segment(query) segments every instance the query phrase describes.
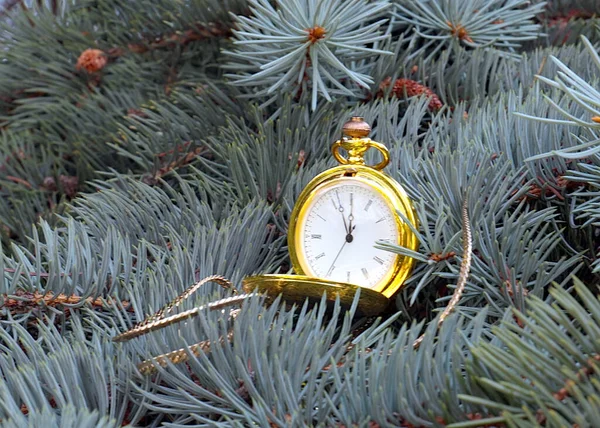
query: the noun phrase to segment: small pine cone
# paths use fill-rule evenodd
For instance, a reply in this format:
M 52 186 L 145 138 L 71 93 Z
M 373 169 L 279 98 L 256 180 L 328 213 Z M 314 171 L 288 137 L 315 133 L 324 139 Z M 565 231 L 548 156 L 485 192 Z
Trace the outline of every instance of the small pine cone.
M 148 117 L 146 113 L 140 109 L 130 108 L 127 111 L 127 116 L 132 117 L 137 117 L 144 118 Z
M 49 191 L 56 191 L 57 189 L 56 181 L 54 177 L 48 176 L 43 179 L 42 186 L 45 189 Z
M 141 181 L 145 184 L 150 186 L 154 186 L 157 185 L 158 181 L 156 177 L 150 174 L 145 174 L 141 177 Z
M 59 181 L 67 197 L 72 198 L 77 194 L 78 188 L 78 177 L 73 176 L 59 175 Z
M 102 69 L 107 63 L 107 57 L 103 51 L 98 49 L 87 49 L 82 52 L 77 62 L 76 67 L 77 70 L 85 69 L 89 73 L 93 73 L 98 71 Z
M 396 80 L 393 85 L 391 93 L 397 97 L 404 98 L 406 96 L 411 97 L 425 94 L 429 99 L 429 109 L 433 111 L 439 110 L 443 105 L 443 104 L 437 95 L 428 87 L 410 79 L 402 78 Z M 390 86 L 392 78 L 388 77 L 380 85 L 380 96 L 383 96 L 383 90 Z

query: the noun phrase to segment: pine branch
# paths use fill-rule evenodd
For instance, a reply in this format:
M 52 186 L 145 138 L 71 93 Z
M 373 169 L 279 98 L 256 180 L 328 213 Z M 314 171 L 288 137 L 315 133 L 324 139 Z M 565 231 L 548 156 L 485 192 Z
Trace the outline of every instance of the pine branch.
M 4 427 L 14 427 L 27 426 L 31 427 L 58 426 L 65 428 L 94 427 L 101 428 L 116 428 L 124 425 L 120 424 L 115 420 L 107 416 L 103 416 L 96 410 L 83 409 L 72 406 L 65 406 L 58 415 L 55 410 L 48 407 L 43 407 L 32 412 L 23 404 L 22 411 L 22 415 L 14 414 L 7 418 L 1 421 Z
M 16 293 L 9 295 L 4 295 L 0 305 L 0 309 L 6 308 L 13 314 L 20 312 L 28 312 L 35 308 L 42 306 L 45 307 L 60 307 L 64 306 L 75 307 L 80 307 L 85 304 L 98 309 L 102 309 L 114 304 L 113 299 L 96 298 L 94 299 L 90 297 L 85 298 L 77 295 L 71 295 L 69 296 L 64 294 L 54 295 L 51 293 L 44 293 L 36 292 L 32 293 L 18 290 Z M 126 301 L 119 302 L 123 308 L 130 309 L 130 303 Z
M 549 19 L 567 19 L 579 18 L 588 19 L 594 14 L 600 14 L 600 6 L 595 0 L 548 0 L 546 6 L 547 11 L 546 13 Z
M 307 89 L 311 94 L 311 108 L 315 110 L 320 96 L 331 102 L 333 94 L 355 97 L 361 88 L 368 88 L 373 81 L 366 67 L 363 72 L 352 65 L 373 55 L 388 55 L 392 53 L 378 48 L 390 36 L 379 31 L 386 21 L 384 13 L 390 5 L 387 1 L 368 2 L 364 0 L 320 0 L 314 4 L 299 0 L 287 2 L 277 0 L 273 6 L 269 0 L 249 0 L 252 17 L 238 17 L 234 38 L 235 50 L 225 52 L 230 59 L 227 69 L 236 71 L 227 75 L 234 85 L 250 88 L 248 95 L 258 97 L 272 97 L 278 91 L 288 91 L 296 95 Z
M 102 426 L 117 426 L 126 423 L 127 410 L 131 411 L 133 423 L 140 421 L 147 412 L 132 401 L 133 396 L 118 388 L 119 383 L 128 378 L 132 369 L 125 355 L 116 355 L 111 345 L 103 342 L 97 334 L 86 336 L 81 316 L 74 312 L 70 316 L 72 332 L 68 333 L 51 325 L 37 324 L 33 333 L 17 325 L 12 326 L 19 338 L 14 337 L 7 331 L 0 329 L 3 353 L 0 359 L 0 397 L 2 401 L 0 408 L 0 419 L 4 424 L 11 420 L 20 421 L 20 426 L 40 420 L 40 416 L 44 415 L 48 418 L 46 422 L 64 418 L 62 426 L 82 426 L 73 421 L 73 412 L 75 408 L 83 420 L 91 419 Z M 110 424 L 103 425 L 107 420 L 112 420 Z
M 516 316 L 522 320 L 523 327 L 508 320 L 493 331 L 500 341 L 494 344 L 483 343 L 473 348 L 475 359 L 468 367 L 468 374 L 474 377 L 489 398 L 484 400 L 468 395 L 459 397 L 464 401 L 476 403 L 488 409 L 498 409 L 516 419 L 532 421 L 553 426 L 557 423 L 564 425 L 595 423 L 600 420 L 600 415 L 594 401 L 598 391 L 596 375 L 598 367 L 598 348 L 595 342 L 599 323 L 600 302 L 583 283 L 574 278 L 574 295 L 567 290 L 556 287 L 550 291 L 554 302 L 551 306 L 537 298 L 530 298 L 530 311 L 526 314 L 515 312 Z M 503 391 L 501 403 L 494 395 L 496 391 Z
M 32 10 L 15 7 L 0 24 L 0 222 L 6 245 L 0 255 L 0 420 L 8 425 L 173 426 L 450 426 L 584 426 L 599 422 L 599 299 L 580 283 L 567 289 L 572 274 L 584 275 L 589 285 L 597 283 L 600 166 L 597 148 L 600 97 L 595 95 L 600 72 L 593 49 L 598 39 L 594 0 L 550 0 L 548 5 L 524 0 L 349 0 L 246 0 L 32 1 Z M 267 305 L 261 296 L 245 297 L 239 312 L 198 310 L 235 294 L 210 283 L 179 304 L 173 320 L 185 319 L 125 343 L 113 343 L 110 338 L 134 327 L 202 277 L 221 273 L 238 285 L 246 275 L 289 271 L 285 240 L 290 212 L 301 190 L 313 177 L 334 165 L 329 149 L 348 115 L 362 115 L 373 125 L 372 138 L 387 145 L 393 161 L 385 171 L 407 189 L 420 219 L 418 252 L 396 247 L 385 248 L 420 261 L 396 301 L 400 313 L 364 325 L 335 304 Z M 576 35 L 585 35 L 590 42 L 572 44 Z M 466 236 L 464 214 L 467 209 L 471 235 Z M 524 120 L 513 112 L 542 120 Z
M 15 6 L 19 5 L 23 8 L 25 8 L 25 6 L 23 0 L 5 0 L 2 5 L 2 7 L 0 11 L 0 17 L 2 17 L 7 16 L 10 12 Z
M 232 28 L 222 23 L 217 22 L 208 24 L 200 23 L 193 25 L 190 29 L 183 31 L 179 31 L 175 33 L 162 35 L 142 42 L 131 43 L 125 48 L 115 47 L 108 49 L 107 53 L 112 59 L 117 58 L 129 53 L 133 53 L 142 54 L 150 51 L 162 49 L 172 49 L 176 46 L 184 47 L 190 43 L 209 40 L 215 38 L 228 38 L 232 36 Z
M 430 55 L 445 47 L 492 48 L 505 50 L 509 53 L 514 52 L 521 42 L 534 39 L 540 36 L 540 25 L 534 22 L 534 17 L 543 10 L 544 2 L 530 2 L 526 0 L 471 0 L 458 4 L 450 0 L 434 0 L 427 2 L 415 2 L 404 0 L 399 0 L 396 5 L 397 10 L 395 14 L 399 22 L 415 26 L 415 32 L 422 37 L 437 44 Z
M 561 106 L 550 97 L 546 96 L 548 102 L 566 118 L 564 119 L 550 119 L 542 117 L 538 117 L 524 113 L 518 113 L 521 117 L 542 121 L 547 124 L 570 125 L 576 125 L 587 128 L 590 132 L 588 137 L 584 139 L 579 138 L 577 144 L 531 157 L 529 160 L 535 160 L 551 156 L 559 156 L 569 159 L 581 159 L 600 153 L 600 137 L 597 132 L 600 127 L 600 110 L 598 106 L 600 102 L 600 91 L 590 84 L 582 79 L 565 64 L 555 57 L 551 57 L 552 61 L 558 66 L 559 71 L 553 80 L 538 75 L 540 81 L 564 93 L 573 104 L 583 110 L 583 115 L 578 111 L 574 111 L 574 107 L 566 108 Z M 582 40 L 591 58 L 592 62 L 598 69 L 600 74 L 600 57 L 591 43 L 586 37 L 582 36 Z

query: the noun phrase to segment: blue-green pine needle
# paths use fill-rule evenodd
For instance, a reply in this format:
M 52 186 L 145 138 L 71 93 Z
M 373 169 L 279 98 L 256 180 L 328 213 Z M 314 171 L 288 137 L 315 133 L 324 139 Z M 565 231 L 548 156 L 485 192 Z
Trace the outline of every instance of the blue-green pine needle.
M 331 102 L 332 93 L 355 97 L 362 88 L 368 88 L 373 82 L 367 67 L 356 67 L 357 61 L 375 55 L 392 54 L 377 47 L 390 36 L 382 28 L 388 23 L 384 14 L 390 7 L 389 1 L 344 0 L 296 0 L 288 1 L 250 0 L 250 17 L 237 16 L 237 28 L 234 32 L 234 50 L 227 51 L 230 61 L 226 68 L 232 71 L 228 75 L 234 85 L 257 88 L 251 94 L 258 97 L 273 96 L 277 91 L 297 93 L 307 90 L 311 91 L 311 108 L 315 110 L 320 96 Z

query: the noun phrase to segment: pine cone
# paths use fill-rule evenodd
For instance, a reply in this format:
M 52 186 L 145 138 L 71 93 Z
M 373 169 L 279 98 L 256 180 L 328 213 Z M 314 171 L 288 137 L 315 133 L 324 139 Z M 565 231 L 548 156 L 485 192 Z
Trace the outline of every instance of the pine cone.
M 93 73 L 103 69 L 107 62 L 107 57 L 103 51 L 98 49 L 87 49 L 82 52 L 77 62 L 76 67 L 77 70 L 85 69 L 89 73 Z
M 45 189 L 49 191 L 55 191 L 57 190 L 56 181 L 54 177 L 48 176 L 43 179 L 42 186 Z
M 59 175 L 59 181 L 65 193 L 68 198 L 73 198 L 77 194 L 78 188 L 78 177 L 73 176 Z
M 419 83 L 419 82 L 409 79 L 401 78 L 395 81 L 392 88 L 391 94 L 400 98 L 416 96 L 424 94 L 430 99 L 429 105 L 429 109 L 433 111 L 439 110 L 443 105 L 443 104 L 437 95 L 428 87 Z M 380 90 L 378 94 L 379 97 L 383 96 L 383 91 L 391 85 L 391 78 L 387 77 L 380 85 Z

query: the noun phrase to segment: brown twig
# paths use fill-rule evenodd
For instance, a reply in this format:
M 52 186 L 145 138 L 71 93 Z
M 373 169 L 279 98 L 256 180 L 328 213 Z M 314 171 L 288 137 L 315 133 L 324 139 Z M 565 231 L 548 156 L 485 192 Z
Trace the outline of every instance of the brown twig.
M 587 359 L 587 367 L 583 367 L 576 373 L 576 380 L 568 379 L 565 382 L 563 387 L 556 392 L 552 394 L 555 399 L 559 401 L 562 401 L 571 396 L 571 391 L 577 384 L 579 382 L 595 373 L 598 363 L 600 363 L 600 354 L 596 354 Z M 536 412 L 536 420 L 540 425 L 544 425 L 546 422 L 546 418 L 541 409 Z
M 469 34 L 467 29 L 460 23 L 455 24 L 449 21 L 446 21 L 447 26 L 448 25 L 450 32 L 453 36 L 457 38 L 461 41 L 464 41 L 468 43 L 473 43 L 473 41 Z
M 590 19 L 598 16 L 591 12 L 583 10 L 571 9 L 571 10 L 554 14 L 554 15 L 548 17 L 546 23 L 551 27 L 556 26 L 560 26 L 564 27 L 570 21 L 576 19 Z
M 197 24 L 191 29 L 156 38 L 152 41 L 128 44 L 127 49 L 121 48 L 115 48 L 109 49 L 107 53 L 112 59 L 123 55 L 129 52 L 138 53 L 145 53 L 149 51 L 161 49 L 170 48 L 175 45 L 184 46 L 196 41 L 208 40 L 219 37 L 226 38 L 232 36 L 232 28 L 226 25 L 219 23 L 210 23 L 205 25 L 201 24 Z
M 26 180 L 18 177 L 7 175 L 6 178 L 8 180 L 16 183 L 21 184 L 28 188 L 28 189 L 32 189 L 34 187 Z
M 25 309 L 42 305 L 51 307 L 55 307 L 65 305 L 76 305 L 85 303 L 97 308 L 103 308 L 116 302 L 111 299 L 84 297 L 73 295 L 46 293 L 36 292 L 32 293 L 19 290 L 15 294 L 9 295 L 3 295 L 3 301 L 0 308 L 17 309 Z M 122 301 L 121 304 L 126 308 L 130 307 L 129 301 Z
M 439 262 L 451 259 L 455 257 L 456 256 L 456 252 L 452 251 L 449 252 L 444 254 L 435 254 L 435 253 L 430 255 L 429 259 L 439 263 Z
M 576 385 L 576 383 L 592 375 L 596 372 L 596 367 L 599 362 L 600 364 L 600 354 L 597 354 L 590 357 L 587 361 L 587 366 L 580 369 L 577 373 L 576 377 L 576 381 L 571 379 L 566 380 L 564 386 L 560 390 L 553 394 L 553 397 L 558 400 L 561 401 L 569 397 L 571 394 L 570 390 Z
M 5 1 L 1 11 L 0 9 L 0 17 L 5 16 L 9 13 L 11 9 L 18 5 L 20 5 L 23 7 L 25 7 L 23 0 L 5 0 Z
M 560 200 L 565 200 L 563 192 L 576 190 L 580 188 L 585 187 L 588 183 L 570 180 L 566 178 L 557 171 L 555 171 L 555 179 L 550 181 L 545 181 L 542 177 L 538 177 L 538 181 L 542 184 L 533 183 L 529 185 L 527 193 L 522 196 L 519 200 L 536 200 L 545 197 L 550 197 L 554 196 Z
M 186 153 L 182 156 L 165 166 L 160 168 L 155 174 L 153 178 L 156 180 L 163 177 L 163 176 L 177 168 L 187 165 L 190 163 L 201 153 L 202 149 L 201 147 L 197 147 L 192 150 Z M 161 157 L 162 153 L 157 156 Z
M 306 31 L 308 35 L 308 39 L 312 45 L 316 43 L 320 40 L 324 38 L 327 33 L 326 29 L 320 26 L 315 26 L 315 27 L 304 30 Z

